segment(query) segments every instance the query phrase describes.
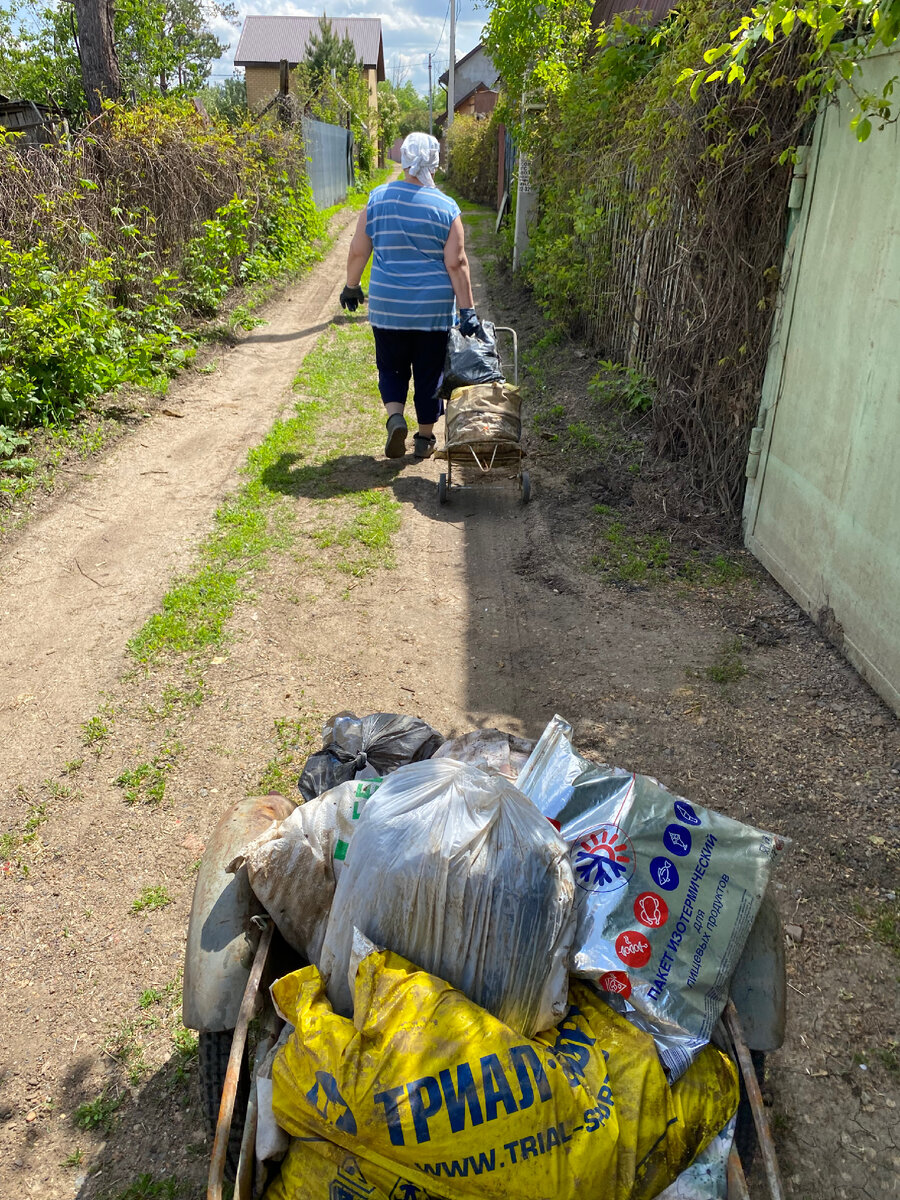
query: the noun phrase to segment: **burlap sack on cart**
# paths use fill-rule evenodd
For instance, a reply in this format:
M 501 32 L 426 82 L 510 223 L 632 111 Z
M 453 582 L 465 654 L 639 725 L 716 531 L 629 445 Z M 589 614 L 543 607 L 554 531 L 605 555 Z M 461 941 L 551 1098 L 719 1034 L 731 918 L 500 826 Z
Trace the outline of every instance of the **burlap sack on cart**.
M 736 1111 L 738 1091 L 735 1067 L 718 1049 L 707 1047 L 677 1084 L 670 1088 L 650 1038 L 615 1013 L 583 982 L 572 985 L 569 1011 L 558 1027 L 534 1039 L 523 1038 L 454 989 L 387 950 L 364 956 L 355 976 L 354 1022 L 333 1013 L 317 968 L 308 967 L 274 983 L 272 997 L 295 1031 L 273 1064 L 273 1108 L 278 1123 L 296 1139 L 267 1200 L 315 1200 L 362 1194 L 389 1198 L 468 1197 L 479 1200 L 567 1200 L 597 1195 L 609 1200 L 650 1200 L 685 1168 Z M 350 1186 L 356 1170 L 365 1181 L 365 1193 Z
M 456 389 L 447 404 L 445 423 L 445 447 L 449 448 L 481 442 L 519 442 L 521 435 L 521 399 L 518 387 L 504 382 L 495 382 Z

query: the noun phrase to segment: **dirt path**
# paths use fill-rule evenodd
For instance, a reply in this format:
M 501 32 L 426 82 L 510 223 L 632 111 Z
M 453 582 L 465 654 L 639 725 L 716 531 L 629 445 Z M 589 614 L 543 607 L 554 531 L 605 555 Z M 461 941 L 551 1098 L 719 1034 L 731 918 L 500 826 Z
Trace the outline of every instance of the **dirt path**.
M 195 1061 L 177 1019 L 178 976 L 197 858 L 226 801 L 266 785 L 290 790 L 323 717 L 340 709 L 412 711 L 449 735 L 489 724 L 535 737 L 556 710 L 572 720 L 582 752 L 657 776 L 678 792 L 795 839 L 775 892 L 793 934 L 788 950 L 791 1007 L 787 1046 L 772 1059 L 768 1088 L 789 1195 L 820 1199 L 895 1196 L 900 1090 L 898 968 L 884 916 L 896 899 L 900 749 L 895 720 L 787 598 L 746 558 L 737 581 L 648 587 L 611 581 L 597 572 L 598 507 L 638 505 L 641 469 L 617 475 L 612 458 L 572 438 L 535 436 L 533 417 L 562 406 L 575 427 L 594 417 L 585 400 L 590 369 L 570 345 L 533 364 L 528 402 L 535 501 L 523 510 L 513 489 L 459 491 L 445 509 L 436 503 L 437 464 L 382 459 L 380 413 L 369 376 L 359 395 L 325 414 L 310 450 L 273 477 L 283 513 L 300 531 L 254 575 L 255 596 L 235 609 L 229 646 L 198 664 L 175 660 L 135 673 L 124 644 L 159 602 L 172 572 L 186 565 L 244 454 L 285 402 L 303 347 L 334 314 L 340 267 L 325 262 L 305 284 L 271 306 L 267 324 L 229 354 L 215 376 L 177 390 L 168 405 L 184 419 L 160 417 L 120 447 L 92 482 L 61 500 L 20 545 L 4 587 L 3 686 L 14 676 L 14 708 L 4 711 L 4 810 L 16 830 L 31 818 L 35 836 L 0 889 L 0 1004 L 0 1195 L 86 1200 L 201 1197 L 208 1150 L 196 1100 Z M 344 570 L 340 522 L 377 503 L 396 504 L 400 531 L 372 569 Z M 478 271 L 478 308 L 520 328 L 525 349 L 545 332 L 526 301 Z M 117 778 L 170 747 L 165 802 L 127 804 Z M 110 734 L 94 748 L 82 746 L 80 724 L 107 703 Z M 108 513 L 117 565 L 87 511 Z M 741 671 L 723 669 L 738 639 Z M 154 1182 L 126 1191 L 145 1172 Z M 135 913 L 135 898 L 158 895 Z M 130 521 L 122 497 L 135 495 Z
M 261 313 L 267 323 L 241 338 L 234 348 L 221 352 L 213 375 L 190 373 L 172 385 L 165 407 L 103 462 L 92 476 L 33 526 L 0 561 L 0 744 L 6 748 L 0 764 L 0 795 L 19 785 L 34 786 L 50 772 L 56 751 L 95 710 L 99 694 L 114 684 L 121 672 L 123 644 L 157 606 L 174 576 L 188 565 L 222 498 L 235 484 L 247 450 L 265 433 L 285 403 L 300 362 L 333 315 L 355 214 L 342 215 L 339 237 L 328 259 Z

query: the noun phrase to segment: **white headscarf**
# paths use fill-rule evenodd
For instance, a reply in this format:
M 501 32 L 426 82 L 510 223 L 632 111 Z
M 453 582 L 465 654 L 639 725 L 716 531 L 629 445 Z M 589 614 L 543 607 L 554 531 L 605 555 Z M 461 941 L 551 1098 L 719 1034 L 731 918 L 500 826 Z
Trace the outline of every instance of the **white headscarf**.
M 420 132 L 413 132 L 408 135 L 401 146 L 401 166 L 425 186 L 434 187 L 433 172 L 439 167 L 439 153 L 440 149 L 438 140 L 431 135 Z

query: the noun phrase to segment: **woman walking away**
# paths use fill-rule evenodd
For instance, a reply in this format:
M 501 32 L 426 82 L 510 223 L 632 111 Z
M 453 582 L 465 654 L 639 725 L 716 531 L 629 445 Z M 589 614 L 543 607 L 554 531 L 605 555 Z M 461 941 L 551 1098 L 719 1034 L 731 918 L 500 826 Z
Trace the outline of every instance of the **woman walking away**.
M 449 332 L 454 323 L 454 299 L 458 305 L 462 334 L 484 336 L 475 311 L 459 206 L 435 187 L 433 176 L 439 162 L 439 143 L 432 135 L 410 133 L 400 148 L 404 178 L 373 189 L 360 217 L 349 249 L 346 285 L 340 296 L 341 306 L 352 312 L 366 299 L 359 283 L 369 258 L 374 254 L 370 280 L 369 318 L 374 334 L 380 394 L 387 412 L 386 456 L 397 459 L 405 454 L 408 427 L 403 414 L 412 375 L 418 430 L 414 437 L 414 457 L 427 459 L 435 450 L 434 424 L 444 409 L 439 393 Z

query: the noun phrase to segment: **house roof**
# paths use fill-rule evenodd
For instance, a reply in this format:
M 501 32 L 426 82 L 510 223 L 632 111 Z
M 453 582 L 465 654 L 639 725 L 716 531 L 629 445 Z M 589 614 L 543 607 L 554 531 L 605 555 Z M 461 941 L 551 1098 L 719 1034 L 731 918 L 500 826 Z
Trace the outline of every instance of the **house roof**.
M 594 28 L 612 21 L 613 17 L 620 14 L 633 20 L 638 24 L 642 20 L 649 20 L 649 24 L 655 24 L 664 19 L 675 6 L 674 0 L 596 0 L 592 14 L 592 24 Z
M 319 33 L 319 17 L 295 16 L 266 16 L 250 15 L 245 20 L 235 54 L 235 66 L 275 65 L 285 58 L 292 66 L 300 63 L 306 56 L 311 38 Z M 379 81 L 385 79 L 381 24 L 380 18 L 336 18 L 329 18 L 333 32 L 340 38 L 349 37 L 364 67 L 376 70 Z
M 492 87 L 500 77 L 485 49 L 483 43 L 479 43 L 465 55 L 456 61 L 455 65 L 456 71 L 480 51 L 484 55 L 485 61 L 489 69 L 487 75 L 483 81 L 486 87 Z M 445 86 L 449 80 L 449 69 L 439 77 L 438 83 Z

